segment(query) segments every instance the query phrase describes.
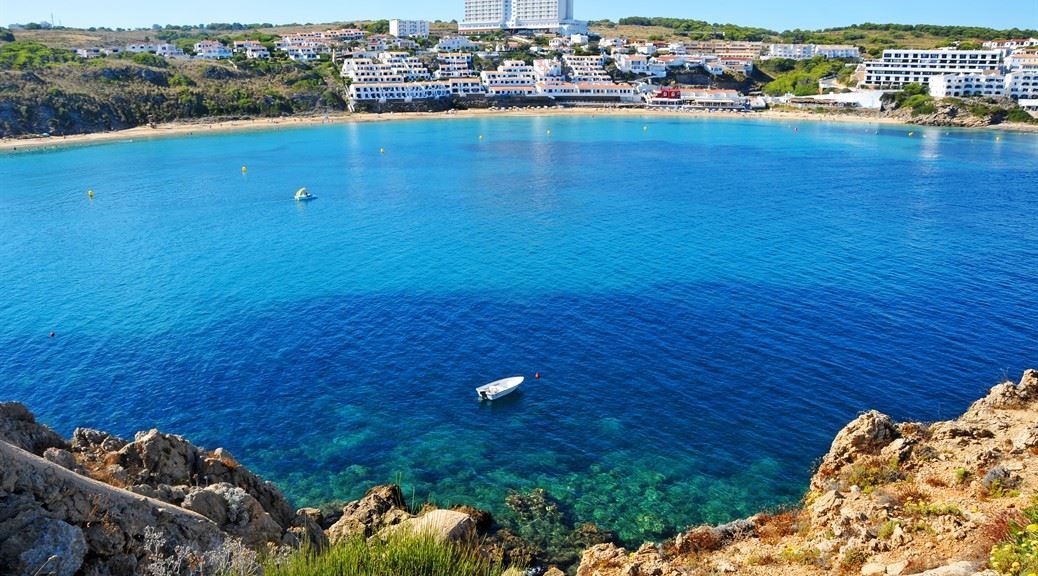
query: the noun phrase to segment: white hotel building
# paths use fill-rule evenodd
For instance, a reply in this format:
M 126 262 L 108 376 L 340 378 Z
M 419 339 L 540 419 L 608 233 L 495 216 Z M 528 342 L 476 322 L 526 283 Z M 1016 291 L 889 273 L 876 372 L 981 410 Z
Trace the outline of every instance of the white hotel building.
M 575 21 L 573 14 L 574 0 L 465 0 L 463 19 L 459 25 L 459 33 L 476 33 L 497 30 L 540 30 L 565 34 L 586 32 L 586 22 Z
M 421 20 L 408 20 L 392 19 L 389 23 L 389 34 L 398 38 L 417 37 L 429 37 L 429 21 Z
M 961 50 L 945 49 L 925 50 L 891 49 L 884 51 L 882 59 L 865 62 L 865 78 L 862 84 L 882 88 L 901 88 L 910 83 L 928 84 L 931 77 L 939 75 L 954 74 L 979 74 L 988 71 L 1000 71 L 1003 65 L 1003 52 L 996 50 Z
M 1011 72 L 1005 75 L 995 72 L 980 74 L 976 73 L 934 76 L 930 81 L 930 94 L 936 98 L 957 97 L 1006 97 L 1018 100 L 1028 100 L 1038 98 L 1038 69 L 1024 69 Z

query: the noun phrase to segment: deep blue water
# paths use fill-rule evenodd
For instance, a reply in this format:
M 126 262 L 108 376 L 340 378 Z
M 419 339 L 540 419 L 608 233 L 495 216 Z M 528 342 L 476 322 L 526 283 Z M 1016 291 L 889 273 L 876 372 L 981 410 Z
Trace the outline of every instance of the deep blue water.
M 127 435 L 154 426 L 210 447 L 225 446 L 248 466 L 280 484 L 298 505 L 359 496 L 371 484 L 399 480 L 414 498 L 501 508 L 507 490 L 544 487 L 581 518 L 617 530 L 631 542 L 704 521 L 721 521 L 798 499 L 834 433 L 861 410 L 875 407 L 901 419 L 935 419 L 958 414 L 988 386 L 1038 364 L 1038 136 L 857 125 L 723 120 L 555 117 L 377 123 L 162 139 L 0 156 L 0 399 L 19 399 L 62 434 L 85 425 Z M 537 372 L 516 395 L 490 406 L 478 404 L 472 388 L 497 377 Z M 290 198 L 301 185 L 320 198 L 304 206 Z

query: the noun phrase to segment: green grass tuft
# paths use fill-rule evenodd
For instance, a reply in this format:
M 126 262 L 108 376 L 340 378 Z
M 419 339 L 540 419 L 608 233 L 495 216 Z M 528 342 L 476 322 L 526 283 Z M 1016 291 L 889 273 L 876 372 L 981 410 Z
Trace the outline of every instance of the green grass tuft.
M 263 563 L 263 575 L 268 576 L 498 576 L 503 572 L 503 567 L 480 555 L 474 547 L 449 542 L 443 543 L 430 536 L 402 534 L 391 535 L 387 540 L 355 538 L 338 544 L 321 553 L 315 553 L 306 549 L 293 552 L 286 556 L 266 558 Z

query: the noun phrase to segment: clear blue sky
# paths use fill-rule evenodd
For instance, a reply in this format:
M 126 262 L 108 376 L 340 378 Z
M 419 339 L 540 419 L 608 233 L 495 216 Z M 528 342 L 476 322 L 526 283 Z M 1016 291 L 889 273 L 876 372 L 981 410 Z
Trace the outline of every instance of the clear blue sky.
M 998 2 L 971 0 L 802 0 L 791 2 L 776 0 L 731 0 L 694 3 L 688 0 L 575 0 L 576 16 L 581 19 L 617 18 L 632 15 L 680 17 L 764 27 L 774 29 L 833 27 L 868 21 L 881 22 L 973 25 L 1000 28 L 1038 28 L 1038 0 L 1003 0 Z M 194 24 L 206 22 L 321 22 L 384 18 L 461 19 L 463 0 L 256 0 L 249 2 L 218 0 L 102 0 L 95 2 L 76 0 L 0 0 L 0 24 L 49 20 L 53 12 L 55 21 L 68 26 L 140 27 L 155 24 Z

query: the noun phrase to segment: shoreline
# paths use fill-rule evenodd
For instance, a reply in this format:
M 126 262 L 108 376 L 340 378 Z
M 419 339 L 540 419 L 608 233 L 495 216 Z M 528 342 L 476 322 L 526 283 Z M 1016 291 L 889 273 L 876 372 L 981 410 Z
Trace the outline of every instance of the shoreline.
M 381 122 L 407 120 L 459 119 L 491 117 L 584 116 L 644 117 L 742 119 L 761 119 L 775 121 L 796 121 L 896 125 L 922 129 L 931 128 L 944 129 L 949 128 L 913 124 L 894 118 L 842 113 L 821 113 L 802 111 L 770 110 L 757 112 L 701 111 L 688 112 L 642 108 L 547 108 L 454 110 L 446 112 L 353 113 L 345 112 L 332 115 L 204 121 L 197 120 L 136 127 L 112 132 L 100 132 L 62 136 L 0 139 L 0 151 L 21 151 L 59 148 L 130 140 L 250 131 L 337 124 Z M 1001 124 L 963 130 L 987 130 L 1026 133 L 1038 133 L 1038 125 L 1020 124 Z

